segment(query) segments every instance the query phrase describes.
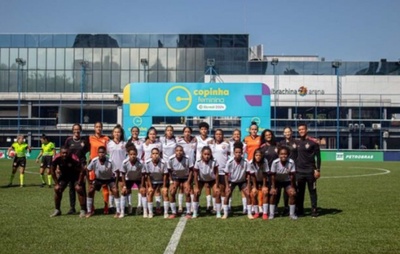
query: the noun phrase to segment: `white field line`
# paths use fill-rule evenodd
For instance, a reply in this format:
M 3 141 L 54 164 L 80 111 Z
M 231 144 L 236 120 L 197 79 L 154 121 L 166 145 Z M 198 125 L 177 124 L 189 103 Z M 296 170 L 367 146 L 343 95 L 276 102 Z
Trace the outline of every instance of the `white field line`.
M 377 173 L 363 174 L 356 175 L 340 176 L 331 176 L 321 177 L 321 179 L 328 179 L 345 178 L 350 178 L 367 177 L 372 176 L 383 175 L 391 173 L 391 171 L 387 169 L 380 168 L 376 168 L 358 167 L 351 167 L 353 168 L 370 169 L 374 169 L 382 172 Z
M 164 252 L 164 254 L 171 254 L 175 253 L 175 252 L 180 240 L 180 238 L 184 230 L 187 220 L 187 218 L 183 216 L 183 217 L 180 218 L 179 222 L 176 227 L 174 232 L 170 239 L 169 243 Z

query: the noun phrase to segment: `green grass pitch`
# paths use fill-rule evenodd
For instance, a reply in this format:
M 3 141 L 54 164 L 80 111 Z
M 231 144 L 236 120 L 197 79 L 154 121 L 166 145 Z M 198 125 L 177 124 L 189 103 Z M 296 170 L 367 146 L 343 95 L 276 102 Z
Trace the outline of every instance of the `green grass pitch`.
M 218 220 L 213 216 L 205 215 L 204 210 L 198 219 L 188 220 L 175 253 L 365 253 L 400 253 L 400 201 L 398 188 L 400 176 L 400 162 L 375 163 L 323 162 L 322 177 L 318 182 L 318 192 L 320 215 L 317 219 L 307 215 L 294 222 L 285 217 L 278 217 L 271 221 L 255 220 L 251 221 L 241 214 L 241 198 L 237 190 L 233 200 L 235 215 L 226 220 Z M 19 180 L 18 172 L 14 180 L 15 187 L 6 188 L 11 170 L 11 160 L 0 159 L 0 253 L 163 253 L 180 219 L 166 220 L 159 216 L 148 220 L 137 216 L 129 216 L 122 219 L 114 219 L 112 215 L 102 215 L 100 209 L 95 216 L 88 219 L 81 219 L 76 215 L 63 215 L 69 210 L 68 194 L 65 190 L 62 205 L 63 216 L 53 218 L 48 217 L 54 210 L 53 189 L 39 187 L 38 164 L 28 160 L 25 182 L 27 186 L 23 188 L 16 186 Z M 96 193 L 95 201 L 96 208 L 102 208 L 102 199 L 100 193 Z M 305 207 L 310 207 L 308 192 Z M 205 197 L 201 197 L 203 209 Z M 137 195 L 133 195 L 135 205 Z

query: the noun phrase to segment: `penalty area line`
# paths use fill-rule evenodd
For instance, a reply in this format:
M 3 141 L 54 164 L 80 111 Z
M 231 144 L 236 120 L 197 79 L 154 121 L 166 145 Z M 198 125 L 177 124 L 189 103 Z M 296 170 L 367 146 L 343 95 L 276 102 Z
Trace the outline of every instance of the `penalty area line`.
M 177 247 L 179 243 L 180 239 L 185 227 L 187 220 L 187 218 L 183 216 L 183 217 L 180 218 L 179 222 L 176 227 L 172 236 L 171 237 L 167 247 L 166 248 L 164 252 L 164 254 L 171 254 L 175 253 Z

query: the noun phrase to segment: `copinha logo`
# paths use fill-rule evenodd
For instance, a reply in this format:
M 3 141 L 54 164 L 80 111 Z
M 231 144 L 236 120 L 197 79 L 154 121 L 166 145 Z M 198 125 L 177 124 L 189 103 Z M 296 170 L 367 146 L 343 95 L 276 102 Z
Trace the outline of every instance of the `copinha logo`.
M 302 86 L 298 89 L 298 93 L 300 96 L 304 96 L 307 95 L 307 90 L 308 92 L 307 87 L 303 86 Z

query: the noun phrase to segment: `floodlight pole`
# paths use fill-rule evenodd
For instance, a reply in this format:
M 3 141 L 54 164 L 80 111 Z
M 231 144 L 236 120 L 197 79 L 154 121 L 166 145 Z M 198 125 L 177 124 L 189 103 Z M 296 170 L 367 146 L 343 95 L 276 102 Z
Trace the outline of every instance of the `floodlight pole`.
M 22 81 L 21 77 L 20 77 L 23 66 L 26 64 L 26 61 L 21 58 L 16 58 L 17 68 L 17 83 L 18 101 L 18 112 L 17 127 L 17 131 L 18 135 L 20 134 L 20 130 L 21 124 L 20 125 L 21 111 L 21 101 Z
M 271 63 L 273 67 L 274 85 L 274 130 L 276 133 L 277 125 L 277 107 L 276 109 L 277 101 L 277 85 L 276 68 L 277 63 L 278 65 L 279 59 L 277 58 L 272 58 Z
M 340 148 L 340 97 L 341 91 L 339 75 L 339 67 L 341 66 L 341 62 L 339 61 L 334 61 L 336 62 L 332 62 L 332 66 L 335 70 L 336 79 L 337 97 L 336 117 L 336 134 L 337 150 L 341 149 Z
M 84 60 L 80 62 L 81 68 L 81 80 L 80 91 L 81 95 L 80 102 L 80 123 L 82 126 L 83 122 L 83 96 L 85 83 L 86 75 L 86 69 L 89 64 L 89 62 Z

